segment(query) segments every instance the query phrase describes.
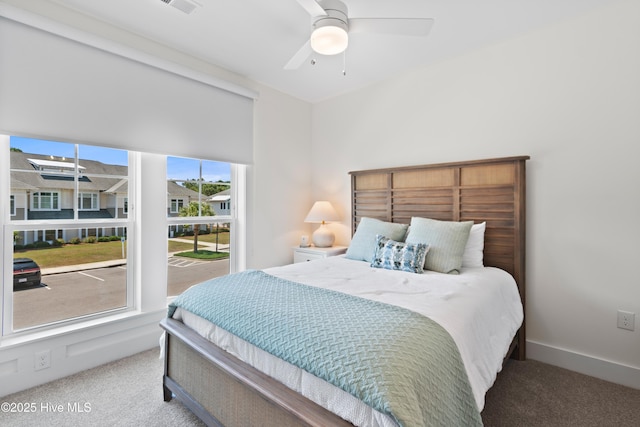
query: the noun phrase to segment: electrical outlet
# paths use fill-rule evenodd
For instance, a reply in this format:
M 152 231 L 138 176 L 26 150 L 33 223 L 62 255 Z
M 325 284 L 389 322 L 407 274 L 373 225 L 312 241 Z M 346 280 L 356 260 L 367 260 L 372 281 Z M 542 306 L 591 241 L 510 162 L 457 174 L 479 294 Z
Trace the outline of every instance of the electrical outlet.
M 635 327 L 635 313 L 618 310 L 617 324 L 618 328 L 625 329 L 633 331 Z
M 36 353 L 35 354 L 35 371 L 40 370 L 48 368 L 51 366 L 51 352 L 50 350 L 47 350 Z

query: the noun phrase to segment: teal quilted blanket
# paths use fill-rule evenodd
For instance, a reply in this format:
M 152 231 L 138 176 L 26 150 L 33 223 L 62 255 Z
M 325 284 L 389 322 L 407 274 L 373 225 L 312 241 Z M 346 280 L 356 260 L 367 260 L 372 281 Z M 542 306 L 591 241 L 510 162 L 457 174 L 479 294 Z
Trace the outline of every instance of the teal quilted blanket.
M 443 328 L 431 319 L 403 308 L 281 279 L 259 271 L 247 271 L 214 279 L 193 287 L 175 299 L 169 307 L 170 318 L 178 306 L 202 317 L 258 347 L 325 380 L 358 398 L 380 412 L 390 415 L 402 426 L 466 426 L 483 425 L 455 342 Z

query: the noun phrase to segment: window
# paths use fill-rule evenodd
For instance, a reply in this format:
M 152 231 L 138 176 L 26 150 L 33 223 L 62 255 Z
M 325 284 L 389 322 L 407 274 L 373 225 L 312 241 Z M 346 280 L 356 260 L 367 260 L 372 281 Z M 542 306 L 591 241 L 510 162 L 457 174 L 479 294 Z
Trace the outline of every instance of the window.
M 127 267 L 127 237 L 133 224 L 127 215 L 118 215 L 118 200 L 127 200 L 129 196 L 129 158 L 136 155 L 120 150 L 60 142 L 11 137 L 9 166 L 11 187 L 12 216 L 5 223 L 5 236 L 13 236 L 13 259 L 27 258 L 35 262 L 31 275 L 14 273 L 12 288 L 10 300 L 4 302 L 3 330 L 5 334 L 127 310 L 133 307 L 133 286 Z M 9 261 L 4 259 L 6 270 Z
M 106 321 L 112 314 L 133 314 L 140 299 L 134 297 L 137 290 L 144 296 L 176 295 L 195 283 L 243 269 L 245 260 L 238 248 L 243 248 L 243 235 L 237 226 L 236 211 L 242 214 L 244 207 L 236 193 L 244 194 L 244 166 L 220 162 L 159 156 L 162 163 L 166 158 L 167 172 L 166 186 L 158 187 L 157 174 L 151 179 L 138 169 L 138 165 L 157 164 L 158 156 L 69 143 L 0 136 L 0 148 L 6 151 L 0 156 L 3 192 L 10 196 L 12 214 L 2 217 L 4 248 L 14 248 L 5 251 L 0 317 L 2 336 L 18 334 L 27 336 L 33 332 L 100 318 Z M 133 203 L 140 194 L 147 196 L 166 218 L 166 228 L 148 227 L 133 228 L 138 214 Z M 150 268 L 141 262 L 133 262 L 137 253 L 133 245 L 153 241 L 158 237 L 168 243 L 168 253 L 158 245 L 154 246 L 153 260 L 164 260 L 166 267 L 155 261 Z M 14 258 L 30 258 L 38 265 L 40 276 L 11 278 L 10 268 Z M 136 277 L 148 278 L 151 269 L 158 271 L 158 266 L 167 272 L 167 282 L 134 282 Z M 29 159 L 71 163 L 60 170 L 36 168 Z M 220 205 L 211 201 L 216 195 L 223 198 L 229 212 L 216 211 Z M 57 206 L 57 210 L 34 209 L 34 194 L 38 208 Z M 205 259 L 189 257 L 189 252 L 195 252 Z M 177 212 L 170 214 L 172 201 Z M 134 231 L 143 230 L 140 240 Z M 107 268 L 95 266 L 94 261 Z M 42 161 L 35 164 L 47 165 Z
M 14 195 L 10 195 L 10 216 L 12 216 L 12 217 L 16 215 L 15 196 Z
M 231 234 L 234 222 L 229 212 L 217 212 L 220 203 L 214 199 L 220 192 L 231 193 L 231 167 L 229 163 L 183 158 L 167 157 L 167 189 L 169 209 L 168 226 L 168 272 L 167 295 L 172 296 L 177 295 L 192 285 L 211 278 L 228 274 L 230 270 Z
M 59 210 L 59 192 L 43 191 L 38 191 L 31 194 L 31 209 L 36 210 Z
M 99 201 L 97 193 L 79 193 L 78 200 L 78 210 L 99 210 Z
M 184 208 L 184 201 L 181 199 L 171 199 L 170 204 L 170 213 L 179 213 L 180 209 Z

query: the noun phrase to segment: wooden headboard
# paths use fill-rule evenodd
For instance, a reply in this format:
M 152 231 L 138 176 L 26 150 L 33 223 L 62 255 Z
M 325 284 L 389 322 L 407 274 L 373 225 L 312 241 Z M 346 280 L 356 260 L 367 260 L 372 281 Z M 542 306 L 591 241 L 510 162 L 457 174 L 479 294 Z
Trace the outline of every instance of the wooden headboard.
M 391 222 L 409 223 L 413 216 L 452 221 L 463 221 L 486 222 L 484 257 L 485 266 L 498 267 L 510 273 L 517 282 L 523 306 L 525 302 L 525 197 L 526 182 L 525 175 L 525 163 L 529 156 L 512 157 L 394 168 L 357 171 L 350 172 L 352 188 L 352 234 L 363 216 Z M 517 336 L 517 357 L 522 360 L 525 356 L 525 327 L 524 323 Z

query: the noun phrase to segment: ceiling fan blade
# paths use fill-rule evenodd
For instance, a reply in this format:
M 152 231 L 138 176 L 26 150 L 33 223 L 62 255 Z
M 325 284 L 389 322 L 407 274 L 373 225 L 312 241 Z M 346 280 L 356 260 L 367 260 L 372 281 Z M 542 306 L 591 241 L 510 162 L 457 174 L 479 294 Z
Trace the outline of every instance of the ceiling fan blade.
M 418 36 L 423 37 L 428 35 L 435 21 L 430 18 L 355 18 L 349 20 L 349 33 L 369 33 L 388 34 L 408 36 Z
M 311 55 L 312 51 L 310 41 L 307 41 L 294 55 L 287 63 L 284 67 L 285 70 L 293 70 L 298 69 L 307 58 Z
M 327 14 L 325 10 L 314 0 L 297 0 L 300 5 L 313 17 L 322 16 L 326 16 Z

